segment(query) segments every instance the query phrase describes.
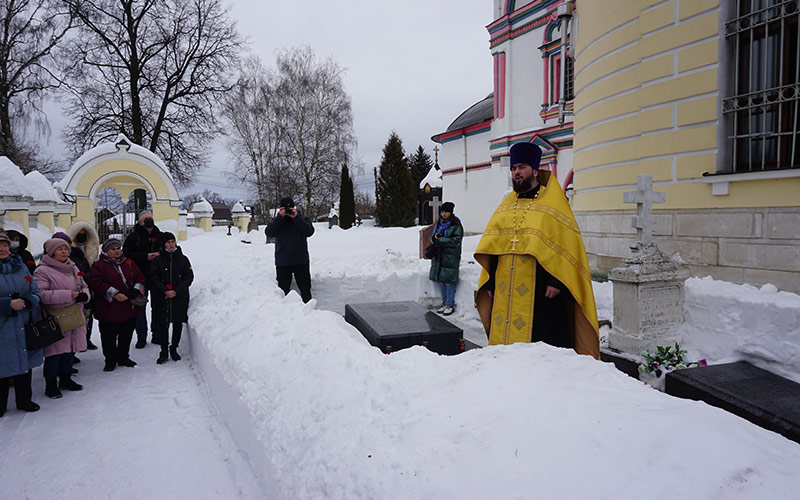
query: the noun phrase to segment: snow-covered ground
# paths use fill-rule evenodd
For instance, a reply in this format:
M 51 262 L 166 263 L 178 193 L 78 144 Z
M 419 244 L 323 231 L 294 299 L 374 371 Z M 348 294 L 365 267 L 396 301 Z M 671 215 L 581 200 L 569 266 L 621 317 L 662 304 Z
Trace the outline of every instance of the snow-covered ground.
M 730 499 L 797 498 L 800 445 L 706 404 L 672 398 L 618 372 L 612 366 L 563 350 L 536 344 L 490 347 L 447 358 L 417 346 L 386 357 L 341 318 L 345 303 L 416 299 L 433 306 L 438 289 L 427 280 L 428 261 L 419 261 L 417 229 L 382 229 L 365 226 L 345 231 L 319 224 L 310 244 L 314 301 L 304 305 L 295 292 L 284 298 L 274 282 L 273 246 L 264 244 L 263 233 L 251 233 L 252 244 L 242 244 L 240 235 L 226 237 L 224 227 L 206 235 L 195 230 L 183 247 L 196 273 L 190 312 L 192 352 L 184 361 L 156 367 L 154 347 L 132 353 L 141 366 L 108 374 L 83 363 L 78 380 L 88 388 L 57 401 L 45 400 L 38 385 L 33 392 L 44 409 L 33 415 L 10 411 L 0 422 L 0 443 L 4 452 L 0 476 L 15 489 L 0 485 L 0 498 L 51 497 L 172 498 L 387 499 L 452 498 L 633 498 L 669 495 Z M 687 283 L 685 339 L 691 357 L 719 361 L 770 358 L 770 366 L 796 378 L 800 295 L 692 278 Z M 479 237 L 467 237 L 465 241 L 456 313 L 452 318 L 471 340 L 486 344 L 471 300 L 479 269 L 471 257 Z M 600 319 L 611 319 L 613 307 L 610 283 L 596 283 L 595 289 Z M 56 472 L 62 480 L 28 490 L 32 467 Z M 62 467 L 66 461 L 70 472 L 91 471 L 92 481 L 79 482 Z M 178 478 L 191 482 L 185 491 L 170 483 Z M 205 401 L 201 379 L 208 382 L 211 403 Z M 68 455 L 48 451 L 53 441 Z M 252 479 L 242 468 L 245 457 L 252 468 Z M 180 471 L 160 473 L 170 463 Z M 65 422 L 75 434 L 59 432 Z

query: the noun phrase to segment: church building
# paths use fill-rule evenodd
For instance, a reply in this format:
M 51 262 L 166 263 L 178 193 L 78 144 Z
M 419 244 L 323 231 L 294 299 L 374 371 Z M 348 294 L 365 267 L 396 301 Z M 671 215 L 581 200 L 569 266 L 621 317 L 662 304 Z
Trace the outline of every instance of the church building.
M 445 131 L 432 137 L 433 141 L 441 144 L 441 163 L 444 197 L 455 204 L 467 232 L 482 232 L 495 207 L 511 189 L 508 160 L 509 148 L 517 142 L 534 142 L 543 150 L 542 168 L 551 170 L 562 186 L 570 186 L 572 177 L 572 116 L 573 102 L 571 78 L 572 64 L 567 46 L 562 46 L 562 25 L 569 32 L 571 5 L 564 0 L 536 0 L 530 1 L 494 0 L 494 19 L 488 26 L 493 64 L 493 92 L 474 103 L 452 122 Z
M 606 272 L 628 256 L 636 235 L 630 221 L 637 207 L 623 202 L 623 192 L 637 189 L 637 175 L 652 175 L 654 191 L 666 193 L 666 202 L 654 205 L 653 238 L 662 250 L 685 264 L 693 275 L 758 285 L 771 283 L 784 290 L 800 292 L 800 40 L 798 36 L 799 2 L 776 0 L 528 0 L 494 0 L 494 15 L 487 27 L 493 61 L 494 93 L 469 108 L 433 140 L 442 143 L 443 196 L 455 202 L 467 231 L 481 232 L 494 208 L 510 188 L 507 149 L 518 141 L 532 141 L 543 147 L 543 165 L 554 172 L 570 198 L 594 271 Z

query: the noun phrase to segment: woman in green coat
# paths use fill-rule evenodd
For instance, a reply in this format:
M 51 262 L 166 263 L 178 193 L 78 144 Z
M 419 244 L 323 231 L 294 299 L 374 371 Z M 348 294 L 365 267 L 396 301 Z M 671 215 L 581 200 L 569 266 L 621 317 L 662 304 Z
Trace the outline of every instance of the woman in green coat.
M 453 214 L 454 202 L 444 202 L 440 209 L 440 216 L 435 226 L 430 240 L 436 245 L 438 252 L 431 260 L 431 268 L 429 274 L 429 279 L 440 284 L 443 305 L 436 311 L 444 315 L 453 314 L 455 306 L 454 302 L 456 285 L 459 279 L 459 268 L 461 256 L 461 249 L 463 234 L 463 227 L 459 219 Z

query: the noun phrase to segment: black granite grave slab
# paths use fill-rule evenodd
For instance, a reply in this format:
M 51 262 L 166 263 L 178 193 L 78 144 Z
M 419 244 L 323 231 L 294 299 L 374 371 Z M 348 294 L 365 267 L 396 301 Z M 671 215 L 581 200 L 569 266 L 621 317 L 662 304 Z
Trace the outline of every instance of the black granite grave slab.
M 701 401 L 726 410 L 755 424 L 778 433 L 800 444 L 800 384 L 744 362 L 740 362 L 672 371 L 666 375 L 665 392 L 674 396 Z
M 423 345 L 432 351 L 448 355 L 457 354 L 464 351 L 463 331 L 445 319 L 413 301 L 349 304 L 345 305 L 345 320 L 357 328 L 370 343 L 385 352 L 389 353 L 416 345 Z

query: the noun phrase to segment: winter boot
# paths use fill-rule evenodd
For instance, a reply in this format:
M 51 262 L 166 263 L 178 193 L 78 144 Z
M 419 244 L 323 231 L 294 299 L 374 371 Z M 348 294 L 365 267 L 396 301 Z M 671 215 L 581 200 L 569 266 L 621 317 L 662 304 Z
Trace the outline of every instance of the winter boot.
M 177 346 L 171 346 L 170 349 L 170 353 L 171 357 L 174 361 L 178 361 L 182 359 L 180 355 L 178 354 L 177 350 Z
M 46 377 L 46 382 L 45 395 L 52 399 L 57 399 L 62 397 L 62 394 L 58 387 L 56 377 Z
M 157 364 L 163 364 L 167 362 L 169 358 L 168 353 L 166 349 L 162 349 L 159 356 L 157 360 Z
M 87 337 L 87 349 L 90 350 L 96 350 L 99 348 L 94 344 L 93 344 L 89 338 L 88 334 Z
M 83 386 L 79 384 L 72 380 L 71 375 L 60 375 L 60 381 L 59 388 L 63 390 L 78 391 L 83 390 Z
M 29 402 L 21 403 L 17 404 L 17 409 L 22 411 L 29 412 L 35 412 L 39 410 L 40 406 L 36 403 L 32 401 L 27 401 Z

